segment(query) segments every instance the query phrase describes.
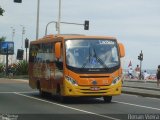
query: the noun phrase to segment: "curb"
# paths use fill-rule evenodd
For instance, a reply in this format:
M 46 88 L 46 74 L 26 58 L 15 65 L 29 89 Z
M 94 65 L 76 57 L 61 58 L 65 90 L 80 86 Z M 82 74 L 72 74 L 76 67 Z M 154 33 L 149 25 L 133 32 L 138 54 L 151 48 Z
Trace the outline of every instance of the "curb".
M 160 88 L 156 88 L 148 87 L 141 87 L 131 86 L 123 85 L 122 87 L 135 88 L 141 89 L 148 90 L 160 91 Z
M 122 90 L 122 93 L 127 94 L 138 95 L 144 97 L 149 97 L 160 98 L 160 95 L 152 94 L 142 93 L 138 92 L 134 92 Z
M 134 80 L 130 79 L 132 80 L 126 79 L 122 81 L 125 82 L 125 81 L 128 82 L 137 82 L 146 83 L 144 82 L 149 83 L 156 83 L 158 81 L 154 80 Z

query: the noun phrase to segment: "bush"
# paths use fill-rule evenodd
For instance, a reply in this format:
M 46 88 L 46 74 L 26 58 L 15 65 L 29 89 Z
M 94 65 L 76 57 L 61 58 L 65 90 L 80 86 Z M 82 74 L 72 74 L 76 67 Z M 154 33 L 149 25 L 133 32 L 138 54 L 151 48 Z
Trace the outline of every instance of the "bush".
M 16 63 L 14 67 L 15 67 L 15 71 L 16 73 L 14 74 L 19 75 L 28 75 L 28 62 L 25 61 L 25 60 L 21 60 L 23 61 L 18 61 L 20 62 Z
M 3 73 L 4 71 L 4 67 L 5 67 L 1 62 L 0 65 L 0 73 Z
M 3 77 L 5 74 L 5 67 L 1 62 L 0 64 L 0 77 Z

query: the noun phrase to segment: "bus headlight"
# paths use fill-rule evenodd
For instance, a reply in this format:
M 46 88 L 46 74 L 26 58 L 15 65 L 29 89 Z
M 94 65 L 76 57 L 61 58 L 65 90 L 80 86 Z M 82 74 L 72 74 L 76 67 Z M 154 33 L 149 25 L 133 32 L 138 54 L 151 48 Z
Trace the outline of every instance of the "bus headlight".
M 121 77 L 119 76 L 117 77 L 112 81 L 112 85 L 114 85 L 118 83 L 121 79 Z
M 77 82 L 72 78 L 68 76 L 65 76 L 66 80 L 67 80 L 72 84 L 76 86 L 78 86 Z

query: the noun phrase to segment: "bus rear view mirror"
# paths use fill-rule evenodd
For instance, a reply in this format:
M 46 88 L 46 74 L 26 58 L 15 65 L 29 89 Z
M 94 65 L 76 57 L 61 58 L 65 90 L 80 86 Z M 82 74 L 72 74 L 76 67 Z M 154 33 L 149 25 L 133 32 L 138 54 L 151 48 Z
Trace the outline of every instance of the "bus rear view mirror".
M 62 43 L 59 42 L 55 43 L 55 55 L 58 60 L 60 59 L 61 55 L 61 44 Z
M 125 55 L 125 49 L 123 44 L 122 43 L 118 43 L 119 47 L 120 55 L 120 57 L 124 57 Z

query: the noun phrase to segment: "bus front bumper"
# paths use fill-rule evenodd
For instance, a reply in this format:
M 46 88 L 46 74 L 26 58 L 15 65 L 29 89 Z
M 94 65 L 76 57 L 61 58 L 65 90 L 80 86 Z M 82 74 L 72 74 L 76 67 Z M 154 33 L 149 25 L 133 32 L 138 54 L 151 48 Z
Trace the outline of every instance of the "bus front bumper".
M 97 97 L 108 96 L 113 96 L 121 94 L 122 86 L 122 81 L 120 81 L 116 84 L 115 85 L 103 86 L 77 86 L 73 85 L 70 83 L 66 81 L 63 88 L 64 88 L 63 91 L 62 95 L 64 96 L 79 97 L 88 96 L 95 97 L 93 96 Z

